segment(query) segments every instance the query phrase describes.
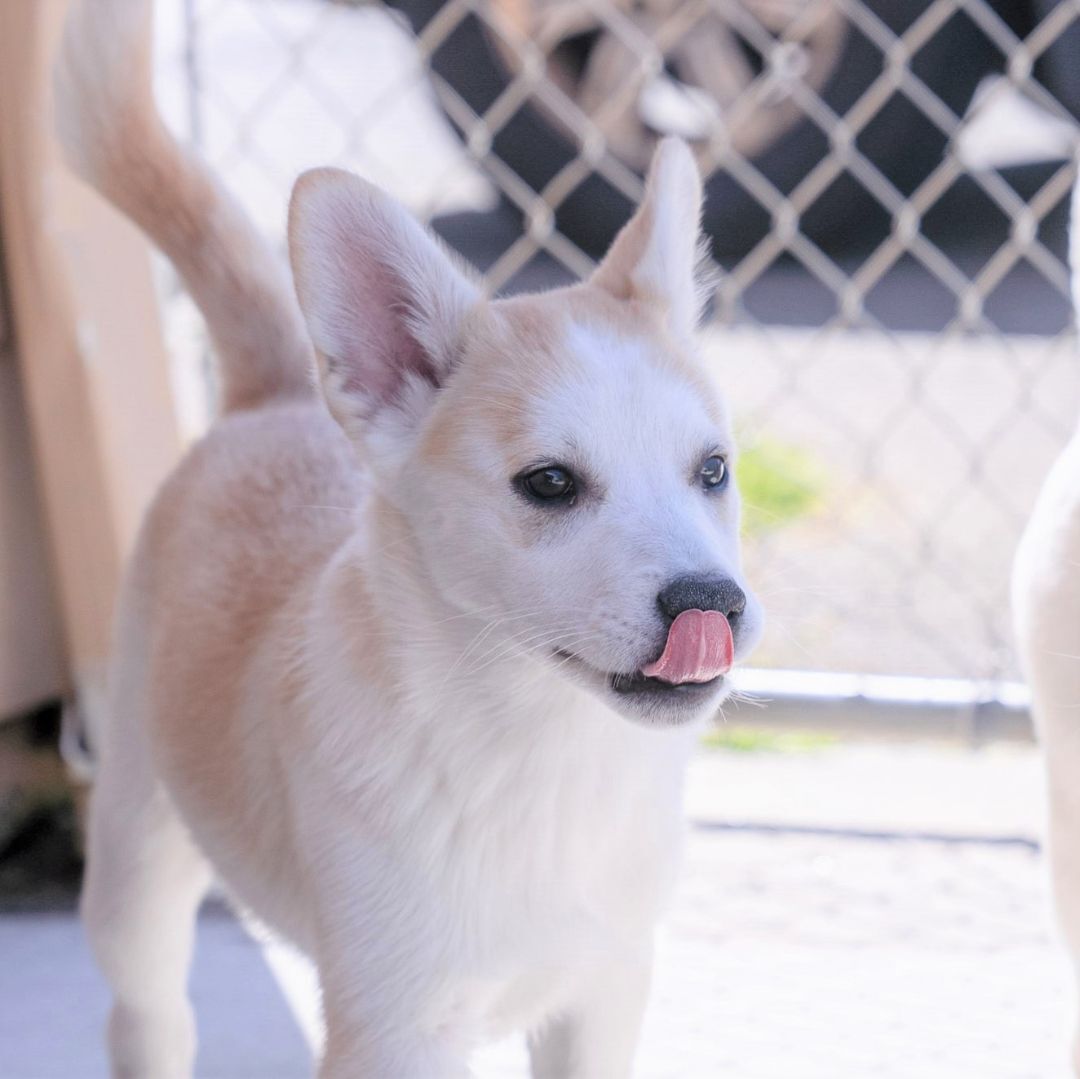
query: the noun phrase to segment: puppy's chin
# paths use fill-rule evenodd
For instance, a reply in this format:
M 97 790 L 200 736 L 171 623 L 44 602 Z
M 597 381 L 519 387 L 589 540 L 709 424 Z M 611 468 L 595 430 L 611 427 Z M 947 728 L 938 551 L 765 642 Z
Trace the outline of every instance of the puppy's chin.
M 679 727 L 713 718 L 728 693 L 727 678 L 722 676 L 708 683 L 639 687 L 629 692 L 612 687 L 605 696 L 605 703 L 624 718 L 652 727 Z
M 682 726 L 711 717 L 718 709 L 729 692 L 729 680 L 725 675 L 703 683 L 686 683 L 675 685 L 639 674 L 630 675 L 605 673 L 576 656 L 565 652 L 556 652 L 555 659 L 557 674 L 588 690 L 610 709 L 626 719 L 649 726 L 658 727 Z

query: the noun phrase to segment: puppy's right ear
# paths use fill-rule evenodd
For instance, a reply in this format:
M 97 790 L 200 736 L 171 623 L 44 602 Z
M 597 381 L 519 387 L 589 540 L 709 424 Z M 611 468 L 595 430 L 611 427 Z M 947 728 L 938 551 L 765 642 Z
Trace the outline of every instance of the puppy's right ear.
M 319 168 L 302 175 L 294 189 L 289 212 L 289 250 L 299 300 L 317 353 L 324 392 L 331 411 L 349 435 L 358 437 L 368 422 L 386 407 L 404 409 L 414 417 L 431 400 L 453 366 L 459 332 L 466 313 L 480 298 L 479 288 L 407 210 L 376 187 L 345 171 Z
M 703 252 L 700 226 L 703 182 L 691 151 L 681 139 L 669 137 L 662 140 L 655 151 L 646 182 L 645 197 L 640 207 L 616 238 L 591 280 L 620 299 L 637 299 L 662 311 L 669 328 L 678 336 L 691 337 L 700 318 L 705 293 L 698 274 Z

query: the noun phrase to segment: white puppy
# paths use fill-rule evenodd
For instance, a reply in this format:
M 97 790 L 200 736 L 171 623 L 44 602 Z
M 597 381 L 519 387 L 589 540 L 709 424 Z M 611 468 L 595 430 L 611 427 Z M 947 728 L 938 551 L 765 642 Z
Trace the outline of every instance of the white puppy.
M 120 604 L 108 732 L 92 812 L 84 912 L 95 952 L 116 996 L 108 1035 L 116 1074 L 159 1078 L 190 1075 L 196 1041 L 185 985 L 196 910 L 214 870 L 237 900 L 308 953 L 319 969 L 327 1032 L 323 1077 L 437 1077 L 463 1075 L 473 1046 L 517 1029 L 529 1033 L 534 1075 L 602 1079 L 629 1074 L 648 986 L 652 935 L 678 870 L 683 766 L 704 721 L 718 709 L 731 665 L 757 638 L 761 615 L 740 578 L 734 448 L 723 404 L 694 348 L 700 178 L 684 144 L 668 141 L 657 151 L 643 205 L 588 283 L 542 295 L 493 301 L 397 203 L 364 181 L 330 169 L 306 174 L 293 195 L 289 237 L 299 299 L 241 212 L 166 133 L 151 103 L 150 0 L 83 0 L 73 12 L 58 77 L 63 138 L 83 174 L 146 231 L 173 260 L 205 314 L 220 355 L 224 414 L 163 486 L 145 521 Z
M 1065 941 L 1080 975 L 1080 429 L 1073 436 L 1048 475 L 1018 549 L 1013 571 L 1013 603 L 1018 645 L 1031 690 L 1033 716 L 1043 748 L 1047 778 L 1049 851 L 1057 911 Z M 1080 186 L 1073 193 L 1070 260 L 1072 264 L 1074 304 L 1080 310 Z M 1074 1068 L 1080 1076 L 1080 1041 L 1076 1039 L 1073 1051 Z

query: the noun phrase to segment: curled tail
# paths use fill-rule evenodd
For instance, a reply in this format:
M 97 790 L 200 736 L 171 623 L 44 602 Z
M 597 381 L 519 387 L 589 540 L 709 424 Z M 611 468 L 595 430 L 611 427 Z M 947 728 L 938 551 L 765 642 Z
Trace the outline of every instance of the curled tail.
M 153 0 L 75 0 L 68 20 L 55 74 L 58 132 L 73 166 L 93 186 L 139 226 L 172 261 L 206 319 L 220 362 L 224 410 L 254 408 L 269 401 L 314 394 L 312 349 L 285 266 L 258 233 L 247 216 L 202 163 L 186 152 L 168 132 L 155 106 L 152 88 L 152 36 Z

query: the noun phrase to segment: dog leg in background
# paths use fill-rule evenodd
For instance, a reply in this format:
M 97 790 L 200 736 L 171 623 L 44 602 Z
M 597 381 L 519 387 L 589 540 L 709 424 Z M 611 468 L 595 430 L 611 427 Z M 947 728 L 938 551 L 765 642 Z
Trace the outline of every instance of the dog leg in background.
M 532 1035 L 529 1040 L 532 1079 L 599 1079 L 632 1075 L 632 1067 L 650 987 L 652 966 L 650 958 L 633 965 L 625 963 L 607 969 L 590 984 L 588 994 L 575 1009 Z
M 1062 932 L 1080 981 L 1080 433 L 1077 434 L 1055 465 L 1044 486 L 1020 545 L 1014 569 L 1013 600 L 1018 644 L 1032 694 L 1032 712 L 1044 755 L 1048 800 L 1048 842 L 1055 903 Z M 1073 1052 L 1074 1067 L 1080 1075 L 1080 1025 L 1078 1021 Z
M 1080 1010 L 1075 987 L 1080 983 L 1080 429 L 1051 469 L 1021 540 L 1013 568 L 1013 606 L 1017 643 L 1032 695 L 1032 713 L 1043 754 L 1047 785 L 1048 847 L 1057 917 L 1074 966 L 1074 1012 L 1073 1069 L 1080 1076 Z M 1071 251 L 1074 307 L 1080 311 L 1080 184 L 1073 193 Z

